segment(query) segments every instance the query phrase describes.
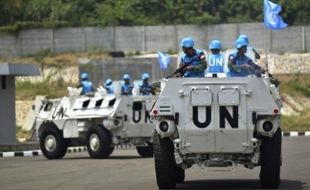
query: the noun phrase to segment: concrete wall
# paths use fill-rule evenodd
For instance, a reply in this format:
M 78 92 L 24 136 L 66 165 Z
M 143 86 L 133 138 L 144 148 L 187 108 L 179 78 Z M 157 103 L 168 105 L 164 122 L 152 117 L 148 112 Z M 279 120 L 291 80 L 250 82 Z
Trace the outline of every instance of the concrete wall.
M 176 28 L 173 26 L 147 26 L 149 27 L 145 27 L 146 37 L 146 51 L 149 52 L 156 52 L 162 50 L 164 51 L 173 50 L 175 51 L 177 48 L 177 37 Z
M 84 28 L 85 36 L 86 37 L 85 41 L 86 45 L 85 44 L 86 48 L 87 51 L 102 50 L 102 49 L 111 50 L 113 46 L 113 39 L 112 35 L 114 31 L 113 29 L 115 28 L 111 27 L 101 28 L 90 27 L 86 27 L 88 28 Z
M 303 52 L 310 52 L 310 26 L 306 26 L 305 28 L 304 26 L 302 31 L 304 31 L 304 42 L 303 46 L 305 51 Z
M 38 30 L 32 29 L 34 30 L 25 30 L 20 33 L 21 49 L 21 54 L 24 55 L 34 54 L 40 51 L 40 50 L 51 49 L 53 48 L 53 35 L 52 37 L 53 30 L 49 29 L 44 29 Z
M 171 73 L 176 69 L 177 58 L 172 56 L 171 63 L 167 70 L 161 72 L 156 58 L 118 58 L 102 60 L 94 60 L 87 64 L 80 64 L 79 69 L 81 74 L 83 72 L 88 72 L 90 80 L 94 83 L 96 87 L 104 82 L 107 78 L 111 78 L 113 80 L 122 80 L 122 76 L 126 73 L 130 74 L 132 80 L 140 80 L 143 73 L 148 72 L 151 76 L 151 78 L 154 82 L 162 77 L 159 75 L 167 76 Z
M 0 55 L 26 55 L 33 54 L 45 49 L 49 49 L 53 52 L 75 52 L 99 50 L 114 51 L 124 51 L 128 52 L 141 51 L 146 52 L 169 51 L 169 50 L 176 51 L 180 50 L 179 43 L 183 37 L 190 36 L 194 38 L 197 48 L 207 49 L 209 41 L 216 39 L 221 40 L 225 49 L 233 47 L 234 41 L 239 34 L 245 34 L 249 36 L 251 45 L 259 49 L 265 49 L 265 38 L 267 47 L 270 52 L 278 53 L 289 52 L 309 52 L 310 46 L 310 26 L 303 26 L 289 27 L 283 30 L 277 31 L 265 30 L 263 23 L 244 23 L 242 24 L 230 24 L 208 25 L 181 25 L 159 26 L 107 27 L 102 28 L 98 27 L 74 28 L 46 29 L 35 29 L 22 31 L 15 35 L 5 34 L 0 34 Z
M 16 143 L 16 135 L 15 116 L 15 81 L 14 76 L 0 76 L 0 145 L 11 145 Z

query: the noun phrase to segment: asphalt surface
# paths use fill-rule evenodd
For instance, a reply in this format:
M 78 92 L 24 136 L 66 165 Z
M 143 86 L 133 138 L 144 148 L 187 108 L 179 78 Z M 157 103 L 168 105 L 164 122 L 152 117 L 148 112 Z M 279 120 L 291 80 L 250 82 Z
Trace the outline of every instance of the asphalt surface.
M 125 150 L 115 150 L 110 158 L 102 160 L 94 159 L 89 158 L 87 152 L 81 153 L 75 153 L 67 154 L 62 160 L 47 160 L 43 156 L 35 157 L 22 157 L 0 158 L 0 190 L 18 190 L 22 189 L 29 190 L 41 190 L 45 189 L 50 190 L 56 190 L 60 189 L 67 190 L 77 190 L 84 189 L 91 190 L 95 189 L 106 190 L 127 190 L 131 189 L 136 190 L 153 190 L 158 189 L 156 183 L 153 158 L 140 158 L 134 149 L 129 149 Z M 310 189 L 310 137 L 287 137 L 283 139 L 283 163 L 281 175 L 282 181 L 281 185 L 279 189 L 298 190 Z M 236 189 L 260 189 L 258 177 L 259 169 L 249 170 L 239 166 L 235 172 L 227 172 L 203 171 L 196 166 L 186 171 L 186 176 L 185 183 L 176 185 L 178 189 L 213 189 L 217 190 Z

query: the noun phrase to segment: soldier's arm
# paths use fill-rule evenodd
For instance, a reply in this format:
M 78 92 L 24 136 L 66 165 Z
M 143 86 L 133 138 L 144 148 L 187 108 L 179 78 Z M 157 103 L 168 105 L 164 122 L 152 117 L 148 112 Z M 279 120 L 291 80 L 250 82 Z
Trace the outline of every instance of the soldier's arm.
M 178 65 L 178 68 L 182 68 L 184 65 L 183 57 L 182 56 Z
M 207 64 L 206 58 L 204 53 L 202 52 L 199 56 L 200 64 L 196 65 L 198 66 L 193 67 L 193 71 L 197 72 L 206 70 L 208 65 Z
M 235 57 L 232 55 L 230 55 L 228 59 L 228 66 L 229 70 L 232 70 L 237 71 L 238 67 L 239 68 L 236 64 L 236 57 Z

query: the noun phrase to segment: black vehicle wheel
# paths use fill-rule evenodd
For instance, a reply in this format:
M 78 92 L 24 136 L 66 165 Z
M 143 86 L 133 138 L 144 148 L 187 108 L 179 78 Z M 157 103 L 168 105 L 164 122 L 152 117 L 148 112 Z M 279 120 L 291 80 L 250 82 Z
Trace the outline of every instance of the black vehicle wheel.
M 136 149 L 138 153 L 141 157 L 153 157 L 153 153 L 154 151 L 153 147 L 153 143 L 148 143 L 150 142 L 146 143 L 149 145 L 147 146 L 137 146 Z
M 185 172 L 183 168 L 177 167 L 175 168 L 176 176 L 176 182 L 179 183 L 183 183 L 185 179 Z
M 278 188 L 280 184 L 280 177 L 281 157 L 281 153 L 282 137 L 281 130 L 279 127 L 277 131 L 271 138 L 269 137 L 264 137 L 263 140 L 261 150 L 262 155 L 261 156 L 261 161 L 260 180 L 261 186 L 264 188 Z
M 91 127 L 90 127 L 87 133 L 87 148 L 89 155 L 93 158 L 106 158 L 113 152 L 114 148 L 114 146 L 112 142 L 112 136 L 110 132 L 105 128 L 101 125 L 95 125 Z
M 65 139 L 63 138 L 62 133 L 62 132 L 57 129 L 53 127 L 45 127 L 42 132 L 40 136 L 40 147 L 44 156 L 49 159 L 58 159 L 62 158 L 66 154 L 67 148 L 67 143 Z
M 160 138 L 159 134 L 156 132 L 154 132 L 154 152 L 155 170 L 156 174 L 157 184 L 160 189 L 174 189 L 176 186 L 177 179 L 176 172 L 176 167 L 174 155 L 174 149 L 173 142 L 168 138 Z

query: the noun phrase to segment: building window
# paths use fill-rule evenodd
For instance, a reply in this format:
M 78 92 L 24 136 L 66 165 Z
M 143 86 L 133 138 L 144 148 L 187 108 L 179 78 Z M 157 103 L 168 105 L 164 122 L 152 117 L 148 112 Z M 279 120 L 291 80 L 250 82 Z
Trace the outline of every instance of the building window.
M 4 89 L 6 89 L 6 76 L 2 76 L 1 84 L 1 88 Z

